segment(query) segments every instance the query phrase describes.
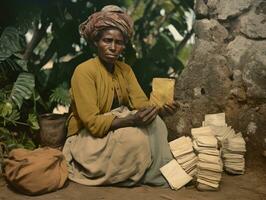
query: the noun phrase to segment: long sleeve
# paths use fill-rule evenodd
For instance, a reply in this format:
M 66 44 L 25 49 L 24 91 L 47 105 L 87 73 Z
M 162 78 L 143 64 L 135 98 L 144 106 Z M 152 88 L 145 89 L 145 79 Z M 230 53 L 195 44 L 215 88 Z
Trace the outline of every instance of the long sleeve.
M 96 79 L 95 74 L 93 70 L 89 70 L 84 67 L 81 67 L 76 69 L 71 80 L 71 88 L 77 113 L 84 127 L 89 130 L 92 135 L 96 137 L 102 137 L 106 135 L 108 131 L 115 116 L 111 115 L 107 115 L 101 114 L 98 102 L 99 101 L 97 93 Z
M 148 98 L 147 97 L 140 86 L 135 75 L 133 71 L 130 67 L 128 67 L 127 72 L 128 91 L 129 95 L 130 105 L 133 109 L 138 109 L 144 107 L 149 106 L 151 105 Z

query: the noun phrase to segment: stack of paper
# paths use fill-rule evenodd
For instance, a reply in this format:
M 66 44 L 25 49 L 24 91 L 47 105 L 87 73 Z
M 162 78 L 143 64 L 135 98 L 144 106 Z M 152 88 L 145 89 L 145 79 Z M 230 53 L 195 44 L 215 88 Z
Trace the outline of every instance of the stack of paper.
M 217 139 L 222 143 L 228 138 L 233 137 L 235 135 L 235 131 L 229 126 L 230 127 L 224 126 L 215 126 L 213 125 L 209 127 L 212 129 L 212 130 Z
M 226 126 L 225 117 L 225 113 L 219 113 L 215 114 L 209 114 L 205 115 L 205 119 L 202 123 L 203 126 L 212 126 L 210 125 L 219 126 Z
M 199 136 L 213 136 L 214 134 L 211 128 L 207 126 L 208 127 L 193 128 L 191 129 L 191 133 L 193 138 L 197 138 Z
M 193 142 L 195 150 L 197 150 L 199 152 L 202 150 L 209 150 L 214 148 L 217 149 L 217 138 L 216 140 L 215 136 L 198 136 Z
M 194 149 L 198 152 L 203 151 L 216 151 L 217 149 L 217 139 L 216 139 L 212 130 L 210 127 L 201 127 L 199 128 L 195 128 L 191 129 L 191 131 L 193 139 L 193 145 Z
M 192 180 L 192 177 L 187 174 L 178 163 L 175 159 L 174 159 L 162 167 L 160 169 L 161 172 L 166 179 L 169 184 L 171 188 L 177 190 L 188 183 L 188 182 Z
M 216 189 L 219 187 L 219 183 L 221 179 L 222 175 L 221 175 L 223 167 L 220 155 L 220 151 L 218 150 L 218 146 L 217 144 L 218 142 L 212 131 L 210 127 L 200 127 L 202 128 L 198 128 L 192 129 L 192 135 L 194 139 L 193 141 L 193 145 L 194 149 L 198 152 L 197 177 L 197 182 L 202 186 L 206 185 L 207 186 L 211 188 Z
M 203 126 L 205 127 L 209 127 L 212 131 L 212 132 L 220 142 L 222 142 L 228 138 L 233 136 L 235 135 L 235 131 L 229 126 L 229 128 L 226 123 L 225 117 L 225 113 L 218 113 L 216 114 L 209 114 L 205 115 L 205 119 L 202 123 Z
M 234 136 L 226 139 L 223 144 L 222 156 L 224 160 L 224 166 L 226 171 L 231 173 L 234 174 L 244 174 L 245 167 L 245 163 L 244 154 L 246 151 L 246 147 L 245 142 L 243 138 L 241 133 L 239 133 Z
M 193 147 L 192 142 L 190 137 L 187 137 L 183 136 L 169 143 L 171 151 L 177 161 L 186 172 L 187 173 L 191 176 L 192 176 L 196 175 L 197 169 L 196 171 L 197 161 L 197 157 L 193 151 Z
M 226 123 L 225 117 L 225 113 L 219 113 L 215 114 L 211 114 L 205 115 L 205 119 L 203 123 L 202 123 L 205 128 L 210 128 L 212 132 L 218 140 L 222 145 L 222 152 L 223 152 L 222 156 L 224 163 L 224 167 L 226 171 L 231 173 L 234 174 L 243 174 L 244 172 L 245 163 L 244 154 L 246 150 L 245 143 L 245 142 L 241 134 L 242 133 L 236 134 L 235 135 L 235 131 L 229 126 L 229 128 Z
M 208 186 L 216 189 L 219 187 L 219 183 L 222 177 L 223 165 L 219 153 L 217 156 L 217 152 L 218 150 L 216 149 L 217 151 L 215 151 L 212 149 L 213 152 L 215 152 L 216 155 L 212 155 L 208 152 L 207 154 L 206 151 L 207 150 L 201 151 L 199 151 L 198 158 L 199 159 L 197 167 L 198 167 L 197 180 L 197 182 Z

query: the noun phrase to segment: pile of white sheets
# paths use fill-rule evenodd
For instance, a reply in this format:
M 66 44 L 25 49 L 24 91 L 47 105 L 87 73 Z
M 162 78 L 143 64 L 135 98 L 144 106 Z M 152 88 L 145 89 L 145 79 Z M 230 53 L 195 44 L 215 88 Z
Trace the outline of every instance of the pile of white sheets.
M 207 126 L 205 128 L 209 127 L 222 146 L 222 156 L 224 163 L 224 167 L 225 171 L 226 171 L 233 174 L 243 174 L 245 170 L 245 162 L 244 155 L 246 151 L 246 145 L 241 133 L 236 134 L 235 132 L 230 126 L 228 127 L 226 123 L 225 117 L 225 113 L 219 113 L 215 114 L 211 114 L 205 115 L 205 119 L 203 123 L 203 126 Z
M 162 167 L 160 169 L 161 172 L 166 179 L 172 189 L 177 190 L 184 186 L 185 185 L 192 180 L 192 177 L 187 174 L 184 170 L 178 163 L 175 159 L 174 159 Z
M 244 174 L 245 168 L 245 162 L 244 155 L 246 151 L 246 147 L 245 142 L 243 138 L 241 133 L 239 133 L 234 136 L 228 138 L 224 141 L 222 151 L 222 156 L 224 160 L 224 167 L 227 172 L 234 174 Z
M 172 189 L 177 190 L 191 181 L 193 176 L 195 176 L 197 181 L 197 188 L 200 190 L 214 190 L 218 189 L 222 176 L 223 169 L 233 174 L 243 174 L 245 170 L 245 162 L 244 155 L 246 151 L 246 145 L 241 133 L 237 133 L 229 126 L 227 126 L 225 119 L 225 113 L 219 113 L 215 114 L 210 114 L 206 115 L 201 127 L 191 129 L 192 138 L 185 136 L 183 136 L 169 143 L 171 151 L 175 159 L 174 159 L 159 169 L 167 180 Z
M 179 138 L 175 140 L 174 140 L 169 143 L 171 151 L 173 155 L 177 161 L 185 171 L 187 173 L 191 176 L 195 176 L 197 172 L 197 167 L 196 169 L 198 159 L 193 150 L 193 145 L 190 137 L 183 136 Z
M 209 114 L 205 115 L 205 118 L 203 122 L 202 121 L 202 126 L 213 126 L 211 125 L 218 126 L 227 126 L 225 118 L 225 113 L 217 113 L 215 114 Z
M 198 154 L 197 175 L 197 182 L 202 185 L 206 185 L 206 186 L 214 189 L 218 189 L 220 181 L 222 176 L 223 166 L 220 154 L 220 152 L 218 149 L 218 142 L 212 131 L 209 127 L 202 127 L 200 128 L 196 128 L 192 129 L 193 142 L 193 146 L 195 150 L 196 150 Z

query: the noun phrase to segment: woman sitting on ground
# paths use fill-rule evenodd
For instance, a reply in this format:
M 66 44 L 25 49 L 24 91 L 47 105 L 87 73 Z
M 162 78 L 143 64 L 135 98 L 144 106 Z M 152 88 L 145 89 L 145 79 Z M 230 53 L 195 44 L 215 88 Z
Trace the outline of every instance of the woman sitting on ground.
M 167 130 L 165 124 L 158 115 L 158 112 L 167 112 L 172 113 L 176 111 L 176 104 L 174 103 L 165 105 L 160 111 L 157 107 L 152 105 L 142 90 L 130 66 L 117 60 L 125 48 L 125 43 L 129 40 L 132 35 L 133 22 L 131 18 L 118 7 L 110 5 L 105 7 L 99 12 L 92 14 L 85 22 L 80 25 L 80 32 L 83 37 L 89 41 L 93 41 L 98 50 L 98 56 L 80 64 L 76 69 L 71 80 L 71 89 L 73 104 L 73 111 L 69 118 L 68 129 L 69 136 L 65 144 L 63 151 L 68 163 L 69 179 L 78 183 L 91 186 L 106 185 L 132 186 L 138 184 L 147 184 L 160 186 L 166 185 L 166 181 L 162 176 L 159 169 L 173 158 L 170 151 L 167 139 Z

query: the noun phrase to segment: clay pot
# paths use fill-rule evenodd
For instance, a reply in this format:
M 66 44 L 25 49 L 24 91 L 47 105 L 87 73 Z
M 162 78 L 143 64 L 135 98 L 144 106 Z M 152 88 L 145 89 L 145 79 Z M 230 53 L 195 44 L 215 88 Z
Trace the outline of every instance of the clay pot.
M 67 114 L 61 115 L 63 114 L 59 114 L 47 113 L 39 116 L 38 121 L 39 119 L 40 130 L 39 137 L 40 141 L 40 145 L 43 147 L 46 146 L 54 148 L 59 148 L 63 146 L 66 138 L 66 126 Z

